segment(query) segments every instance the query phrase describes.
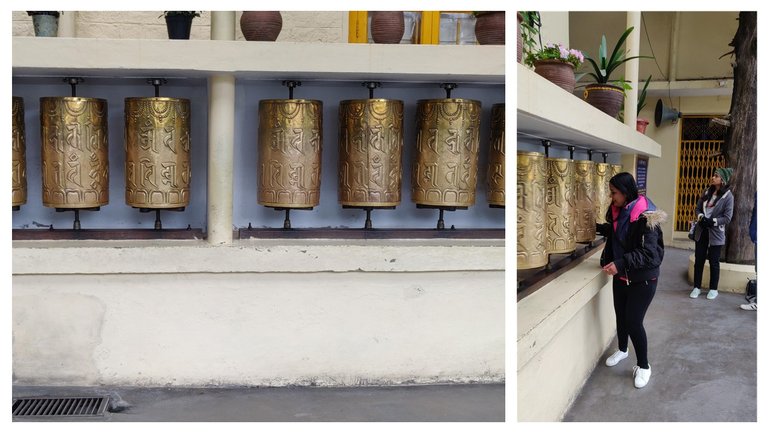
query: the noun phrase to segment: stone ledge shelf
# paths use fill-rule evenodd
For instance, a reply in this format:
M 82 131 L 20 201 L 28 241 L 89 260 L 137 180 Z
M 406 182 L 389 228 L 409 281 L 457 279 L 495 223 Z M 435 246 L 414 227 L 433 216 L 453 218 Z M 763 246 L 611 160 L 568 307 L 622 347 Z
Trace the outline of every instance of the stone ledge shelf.
M 536 137 L 552 140 L 559 144 L 570 143 L 578 147 L 613 153 L 638 154 L 654 157 L 661 157 L 661 147 L 659 143 L 607 115 L 574 95 L 567 92 L 523 65 L 517 64 L 518 83 L 517 92 L 517 132 Z
M 505 271 L 504 240 L 339 241 L 329 240 L 317 241 L 307 240 L 295 241 L 240 241 L 228 246 L 212 246 L 204 242 L 191 240 L 158 242 L 152 241 L 14 241 L 12 251 L 12 275 L 73 274 L 159 274 L 198 273 L 266 273 L 286 272 L 295 273 L 323 272 L 456 272 Z
M 13 77 L 28 77 L 57 75 L 66 76 L 74 74 L 95 77 L 146 77 L 153 76 L 203 78 L 217 74 L 234 74 L 238 79 L 308 79 L 342 81 L 363 79 L 404 82 L 455 81 L 488 84 L 503 84 L 505 80 L 505 57 L 504 46 L 467 46 L 268 42 L 199 40 L 108 39 L 14 37 L 12 43 Z

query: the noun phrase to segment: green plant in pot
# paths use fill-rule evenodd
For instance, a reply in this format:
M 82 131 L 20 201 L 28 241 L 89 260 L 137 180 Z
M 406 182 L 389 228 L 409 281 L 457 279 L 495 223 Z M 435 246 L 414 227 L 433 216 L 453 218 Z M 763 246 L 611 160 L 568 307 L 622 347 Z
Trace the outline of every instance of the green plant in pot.
M 160 16 L 165 18 L 169 39 L 190 39 L 190 32 L 193 18 L 200 17 L 200 13 L 195 11 L 166 11 Z
M 629 27 L 624 32 L 615 45 L 610 56 L 607 55 L 607 44 L 605 35 L 602 35 L 598 59 L 588 56 L 584 57 L 594 70 L 586 74 L 594 79 L 595 83 L 585 86 L 584 99 L 590 104 L 614 118 L 616 118 L 623 104 L 624 94 L 624 88 L 610 84 L 612 73 L 627 61 L 638 58 L 653 58 L 649 56 L 637 56 L 627 57 L 622 48 L 629 34 L 633 31 L 634 27 Z
M 525 58 L 524 63 L 530 66 L 534 67 L 536 73 L 542 76 L 570 93 L 574 91 L 576 81 L 575 70 L 580 67 L 584 60 L 584 54 L 579 50 L 567 48 L 559 44 L 545 44 L 540 50 L 529 52 Z
M 649 124 L 649 120 L 638 117 L 641 111 L 646 105 L 646 101 L 647 89 L 651 79 L 651 74 L 646 80 L 642 88 L 638 97 L 637 104 L 637 114 L 636 129 L 643 134 L 646 132 L 646 129 Z
M 56 37 L 58 34 L 58 21 L 61 13 L 57 11 L 27 11 L 28 15 L 32 17 L 35 36 L 42 37 Z

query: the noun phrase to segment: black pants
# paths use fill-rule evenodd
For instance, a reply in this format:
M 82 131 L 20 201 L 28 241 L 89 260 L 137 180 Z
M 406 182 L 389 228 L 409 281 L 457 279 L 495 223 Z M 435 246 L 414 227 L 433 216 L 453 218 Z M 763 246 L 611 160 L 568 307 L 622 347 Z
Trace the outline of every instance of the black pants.
M 657 280 L 633 282 L 629 285 L 617 278 L 613 278 L 613 297 L 617 328 L 618 348 L 624 352 L 628 350 L 628 338 L 630 337 L 635 349 L 638 367 L 649 369 L 647 354 L 647 338 L 643 323 L 646 312 L 656 292 Z
M 696 242 L 695 247 L 694 278 L 694 287 L 702 288 L 702 278 L 705 262 L 708 257 L 710 268 L 710 281 L 709 288 L 712 290 L 717 290 L 719 281 L 720 269 L 719 259 L 721 254 L 722 245 L 713 246 L 709 246 L 709 238 L 708 233 L 704 231 L 701 235 L 700 239 Z

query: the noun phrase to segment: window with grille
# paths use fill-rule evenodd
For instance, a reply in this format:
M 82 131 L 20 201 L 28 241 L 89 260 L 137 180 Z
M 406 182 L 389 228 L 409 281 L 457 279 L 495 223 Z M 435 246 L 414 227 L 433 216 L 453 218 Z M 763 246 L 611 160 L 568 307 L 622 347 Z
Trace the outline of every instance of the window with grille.
M 710 184 L 710 178 L 716 168 L 725 166 L 725 161 L 721 151 L 727 132 L 725 127 L 709 122 L 711 118 L 720 117 L 719 115 L 707 116 L 683 116 L 679 150 L 679 169 L 677 187 L 677 196 L 675 226 L 675 231 L 689 231 L 689 224 L 695 217 L 695 208 L 698 198 Z

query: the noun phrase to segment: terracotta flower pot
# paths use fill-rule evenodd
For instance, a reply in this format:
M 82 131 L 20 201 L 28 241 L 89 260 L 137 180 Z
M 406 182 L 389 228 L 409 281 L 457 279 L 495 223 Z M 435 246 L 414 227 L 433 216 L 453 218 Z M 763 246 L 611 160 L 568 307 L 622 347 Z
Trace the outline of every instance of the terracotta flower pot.
M 573 92 L 576 84 L 576 80 L 574 70 L 574 66 L 570 63 L 565 62 L 558 60 L 539 60 L 534 62 L 535 72 L 570 93 Z
M 505 11 L 494 11 L 492 12 L 484 12 L 476 14 L 476 19 L 475 32 L 478 43 L 482 45 L 505 45 Z
M 282 17 L 279 11 L 244 11 L 240 19 L 240 26 L 245 39 L 249 41 L 275 41 L 280 33 L 282 28 Z
M 586 86 L 584 94 L 584 98 L 588 103 L 612 117 L 616 118 L 623 103 L 625 95 L 623 89 L 617 86 L 606 84 L 591 84 Z
M 650 122 L 648 120 L 641 118 L 637 118 L 636 125 L 636 130 L 641 133 L 644 134 L 646 133 L 646 129 Z
M 401 41 L 405 31 L 404 14 L 402 11 L 376 11 L 372 13 L 371 26 L 371 32 L 372 38 L 375 43 L 393 44 L 397 44 Z

